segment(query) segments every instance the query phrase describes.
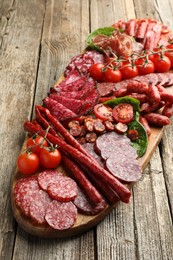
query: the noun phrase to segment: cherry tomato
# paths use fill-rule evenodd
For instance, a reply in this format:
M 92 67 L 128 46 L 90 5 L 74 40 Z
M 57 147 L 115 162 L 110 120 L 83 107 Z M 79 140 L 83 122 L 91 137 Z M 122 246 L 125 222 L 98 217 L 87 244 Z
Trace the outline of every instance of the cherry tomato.
M 153 73 L 155 69 L 154 64 L 151 60 L 146 61 L 146 59 L 138 59 L 137 61 L 136 59 L 135 65 L 137 66 L 139 75 L 143 75 L 151 73 Z
M 157 72 L 161 73 L 169 71 L 169 70 L 171 66 L 171 62 L 168 57 L 164 56 L 163 59 L 160 57 L 156 57 L 154 60 L 155 72 Z
M 50 147 L 50 149 L 46 148 L 43 148 L 41 151 L 39 158 L 40 160 L 40 164 L 47 169 L 52 169 L 57 167 L 60 163 L 61 159 L 61 155 L 58 149 L 53 149 L 53 151 Z
M 114 83 L 118 82 L 122 79 L 122 75 L 120 71 L 121 70 L 114 70 L 110 68 L 108 68 L 105 72 L 105 81 L 108 82 L 114 82 Z
M 168 48 L 169 52 L 167 51 L 165 51 L 165 56 L 166 56 L 170 59 L 171 63 L 171 68 L 173 68 L 173 44 L 169 44 L 171 45 L 167 45 L 166 48 L 167 50 Z
M 94 106 L 94 113 L 96 117 L 101 119 L 103 120 L 107 120 L 111 121 L 113 120 L 112 117 L 112 108 L 110 106 L 102 104 L 98 104 Z
M 98 81 L 102 81 L 104 77 L 104 72 L 102 72 L 102 70 L 104 67 L 104 65 L 100 63 L 98 63 L 91 65 L 91 66 L 89 70 L 90 74 L 93 79 Z
M 47 147 L 48 146 L 48 142 L 41 136 L 37 135 L 36 137 L 32 137 L 27 140 L 26 146 L 29 151 L 29 148 L 32 152 L 38 155 L 40 154 L 41 150 L 43 147 Z
M 131 104 L 127 103 L 122 103 L 120 104 L 115 106 L 112 112 L 113 118 L 118 122 L 120 122 L 126 124 L 132 121 L 134 115 L 133 112 L 133 106 Z
M 135 65 L 133 66 L 129 63 L 124 63 L 122 67 L 121 66 L 120 70 L 122 74 L 122 78 L 125 79 L 129 79 L 134 77 L 138 75 L 138 70 L 136 66 Z
M 39 166 L 39 159 L 37 155 L 33 153 L 23 152 L 25 153 L 20 154 L 17 160 L 17 165 L 20 172 L 24 174 L 32 174 L 36 172 L 38 170 Z
M 160 57 L 161 53 L 161 48 L 154 48 L 153 51 L 153 53 L 149 53 L 148 57 L 150 61 L 151 60 L 153 63 L 156 57 Z M 154 53 L 155 51 L 156 53 Z M 157 52 L 158 52 L 159 53 L 157 53 Z
M 119 69 L 120 66 L 122 66 L 122 62 L 121 61 L 116 59 L 117 58 L 112 58 L 108 57 L 107 59 L 106 57 L 106 65 L 110 67 L 108 68 L 111 68 L 116 69 L 114 68 Z

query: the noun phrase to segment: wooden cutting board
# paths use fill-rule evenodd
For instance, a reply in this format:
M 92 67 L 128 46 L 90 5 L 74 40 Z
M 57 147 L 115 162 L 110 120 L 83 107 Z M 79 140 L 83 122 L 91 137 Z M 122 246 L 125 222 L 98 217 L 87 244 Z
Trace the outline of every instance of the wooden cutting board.
M 24 176 L 23 175 L 21 175 L 17 168 L 12 179 L 11 194 L 11 202 L 14 215 L 14 216 L 18 223 L 24 230 L 33 235 L 35 235 L 41 237 L 51 238 L 55 237 L 59 238 L 68 237 L 79 234 L 83 232 L 88 230 L 96 225 L 104 219 L 112 210 L 116 205 L 107 206 L 107 208 L 97 215 L 93 216 L 89 216 L 85 215 L 79 213 L 75 225 L 71 228 L 67 230 L 61 231 L 55 230 L 48 226 L 37 226 L 33 224 L 31 220 L 22 215 L 21 212 L 16 206 L 14 199 L 14 193 L 13 195 L 15 185 L 18 179 L 19 179 Z M 152 132 L 150 138 L 149 136 L 149 141 L 147 150 L 145 154 L 142 158 L 139 159 L 139 162 L 142 167 L 143 171 L 147 165 L 163 135 L 164 128 L 152 128 Z M 21 152 L 24 150 L 26 141 L 28 137 L 26 137 L 26 139 L 23 145 Z M 56 168 L 61 171 L 65 172 L 61 165 L 60 167 Z M 131 188 L 130 185 L 129 188 Z

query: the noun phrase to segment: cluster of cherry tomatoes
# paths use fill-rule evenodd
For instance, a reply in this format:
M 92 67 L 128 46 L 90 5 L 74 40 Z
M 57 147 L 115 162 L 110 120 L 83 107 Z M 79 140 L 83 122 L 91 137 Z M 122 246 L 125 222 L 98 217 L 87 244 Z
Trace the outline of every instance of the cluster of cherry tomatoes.
M 48 169 L 52 169 L 57 167 L 60 163 L 61 159 L 61 155 L 58 149 L 57 149 L 52 146 L 50 146 L 46 139 L 43 137 L 38 135 L 29 138 L 26 143 L 26 149 L 24 152 L 20 154 L 17 160 L 17 165 L 20 172 L 24 174 L 32 174 L 36 172 L 39 168 L 41 166 L 44 168 Z
M 145 52 L 139 56 L 137 55 L 133 55 L 128 58 L 119 59 L 115 58 L 109 58 L 106 64 L 99 63 L 93 64 L 90 68 L 90 75 L 96 80 L 100 82 L 104 81 L 105 82 L 118 82 L 124 79 L 129 79 L 139 75 L 143 75 L 156 72 L 161 73 L 169 71 L 173 66 L 173 43 L 165 47 L 156 48 L 151 52 Z

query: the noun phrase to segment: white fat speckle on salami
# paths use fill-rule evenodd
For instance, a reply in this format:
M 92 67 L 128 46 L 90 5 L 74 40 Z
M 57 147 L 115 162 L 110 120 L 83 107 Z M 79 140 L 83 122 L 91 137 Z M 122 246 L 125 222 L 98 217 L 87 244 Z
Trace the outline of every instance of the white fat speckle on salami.
M 75 205 L 71 202 L 62 203 L 55 200 L 53 200 L 49 205 L 46 211 L 45 219 L 48 224 L 53 228 L 59 230 L 64 230 L 68 229 L 74 225 L 76 221 L 77 217 L 77 209 Z
M 72 179 L 68 177 L 64 176 L 60 176 L 55 183 L 49 183 L 47 190 L 49 195 L 52 199 L 55 199 L 61 202 L 66 202 L 74 200 L 77 197 L 78 191 L 76 182 Z
M 58 180 L 56 179 L 59 179 L 60 176 L 63 176 L 63 173 L 59 172 L 55 170 L 47 170 L 45 171 L 44 171 L 40 173 L 39 172 L 38 179 L 38 183 L 41 189 L 44 189 L 42 190 L 47 191 L 47 188 L 49 184 L 54 183 Z
M 95 215 L 99 213 L 103 210 L 104 210 L 107 205 L 106 201 L 103 198 L 102 202 L 96 205 L 93 205 L 83 191 L 78 187 L 78 195 L 73 202 L 81 213 L 88 215 Z
M 29 209 L 29 214 L 33 221 L 37 224 L 44 224 L 46 223 L 45 218 L 46 210 L 51 201 L 51 199 L 45 191 L 41 190 L 36 194 L 36 195 L 34 200 L 31 201 Z

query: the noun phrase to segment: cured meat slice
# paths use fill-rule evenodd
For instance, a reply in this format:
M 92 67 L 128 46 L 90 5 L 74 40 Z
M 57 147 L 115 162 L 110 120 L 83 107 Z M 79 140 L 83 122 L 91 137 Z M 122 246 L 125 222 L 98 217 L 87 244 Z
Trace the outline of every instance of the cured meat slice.
M 165 86 L 166 82 L 168 81 L 168 79 L 166 75 L 166 73 L 157 73 L 158 79 L 158 84 L 159 84 L 163 86 Z
M 100 203 L 96 205 L 92 204 L 88 198 L 82 190 L 78 187 L 78 195 L 73 202 L 77 208 L 78 208 L 79 212 L 83 213 L 87 215 L 95 215 L 99 213 L 105 209 L 107 205 L 106 201 L 103 199 Z
M 44 99 L 43 102 L 47 109 L 48 108 L 50 112 L 50 113 L 54 116 L 59 120 L 64 120 L 76 117 L 78 115 L 76 114 L 72 111 L 56 101 L 48 97 Z
M 65 85 L 72 84 L 73 84 L 78 80 L 81 78 L 81 77 L 78 70 L 77 69 L 73 69 L 63 81 L 61 81 L 59 85 L 62 87 Z
M 63 84 L 63 86 L 61 83 L 58 85 L 53 88 L 57 91 L 55 92 L 68 91 L 78 91 L 82 89 L 86 81 L 86 77 L 81 77 L 77 79 L 71 83 L 67 84 Z M 64 83 L 64 81 L 61 82 Z
M 37 178 L 36 176 L 31 176 L 33 177 L 29 177 L 23 180 L 22 179 L 17 182 L 14 189 L 14 196 L 16 205 L 19 207 L 24 215 L 29 216 L 29 209 L 31 201 L 33 201 L 35 198 L 40 189 L 38 185 Z
M 39 173 L 38 178 L 38 184 L 42 190 L 47 191 L 47 188 L 49 184 L 54 183 L 58 180 L 56 179 L 59 179 L 60 176 L 63 176 L 63 173 L 59 172 L 55 170 L 47 170 L 45 171 L 41 171 L 43 172 Z
M 148 50 L 153 50 L 155 46 L 155 32 L 151 31 L 150 30 L 147 34 L 146 32 L 146 36 L 145 49 Z
M 60 96 L 52 94 L 51 93 L 49 97 L 54 100 L 66 107 L 75 113 L 78 114 L 79 112 L 85 104 L 87 102 L 84 100 L 79 100 L 71 98 L 66 97 L 64 96 Z
M 29 209 L 29 214 L 32 219 L 35 223 L 40 224 L 44 224 L 46 223 L 45 218 L 46 210 L 48 206 L 51 201 L 50 197 L 48 195 L 45 191 L 41 190 L 36 194 L 36 195 L 34 200 L 31 201 Z
M 161 36 L 162 25 L 157 23 L 158 24 L 154 25 L 153 30 L 155 32 L 154 47 L 157 47 L 158 44 Z
M 87 94 L 85 98 L 85 103 L 81 110 L 79 112 L 80 117 L 82 115 L 87 115 L 90 111 L 91 113 L 94 107 L 98 102 L 99 98 L 100 97 L 98 92 L 96 88 L 94 86 Z
M 104 61 L 104 55 L 96 51 L 88 51 L 84 53 L 83 57 L 84 59 L 90 57 L 88 58 L 92 58 L 95 64 L 96 63 L 102 63 L 103 65 Z
M 60 230 L 64 230 L 68 229 L 74 225 L 76 221 L 77 217 L 77 209 L 75 205 L 71 202 L 68 202 L 64 203 L 53 200 L 49 205 L 46 211 L 45 219 L 50 226 L 55 229 Z
M 80 75 L 87 75 L 89 71 L 90 66 L 95 63 L 94 62 L 94 61 L 92 57 L 91 56 L 93 55 L 88 55 L 85 53 L 83 54 L 78 55 L 74 57 L 73 57 L 71 61 L 66 68 L 64 74 L 66 77 L 71 71 L 76 70 L 78 70 L 80 73 Z
M 55 199 L 62 202 L 66 202 L 74 200 L 77 196 L 77 193 L 78 191 L 76 182 L 72 179 L 68 177 L 64 176 L 60 176 L 56 181 L 55 183 L 49 183 L 47 190 L 49 195 L 52 199 Z
M 99 94 L 101 97 L 105 97 L 113 94 L 114 90 L 115 90 L 115 86 L 116 84 L 110 82 L 106 83 L 104 82 L 102 83 L 98 83 L 97 85 L 97 89 L 99 93 Z
M 86 143 L 82 145 L 91 156 L 96 159 L 96 160 L 99 164 L 103 166 L 103 163 L 100 156 L 95 152 L 94 148 L 94 144 L 92 143 Z
M 137 160 L 132 160 L 131 158 L 127 158 L 127 156 L 125 156 L 120 158 L 120 160 L 115 159 L 115 157 L 109 157 L 106 161 L 106 167 L 114 176 L 123 181 L 128 182 L 134 182 L 138 181 L 141 177 L 141 168 Z
M 110 132 L 112 133 L 106 133 L 96 139 L 96 151 L 100 153 L 102 158 L 105 160 L 105 166 L 107 170 L 111 173 L 117 178 L 123 181 L 128 182 L 133 182 L 138 180 L 141 176 L 142 171 L 137 160 L 137 155 L 136 151 L 131 145 L 130 141 L 127 137 L 123 135 L 119 135 L 114 132 Z
M 135 35 L 136 21 L 137 23 L 136 19 L 132 19 L 128 21 L 126 25 L 126 30 L 127 34 L 131 36 L 135 36 Z
M 143 39 L 145 35 L 147 28 L 147 26 L 148 24 L 146 20 L 139 20 L 138 22 L 138 26 L 137 31 L 135 37 L 138 38 Z

